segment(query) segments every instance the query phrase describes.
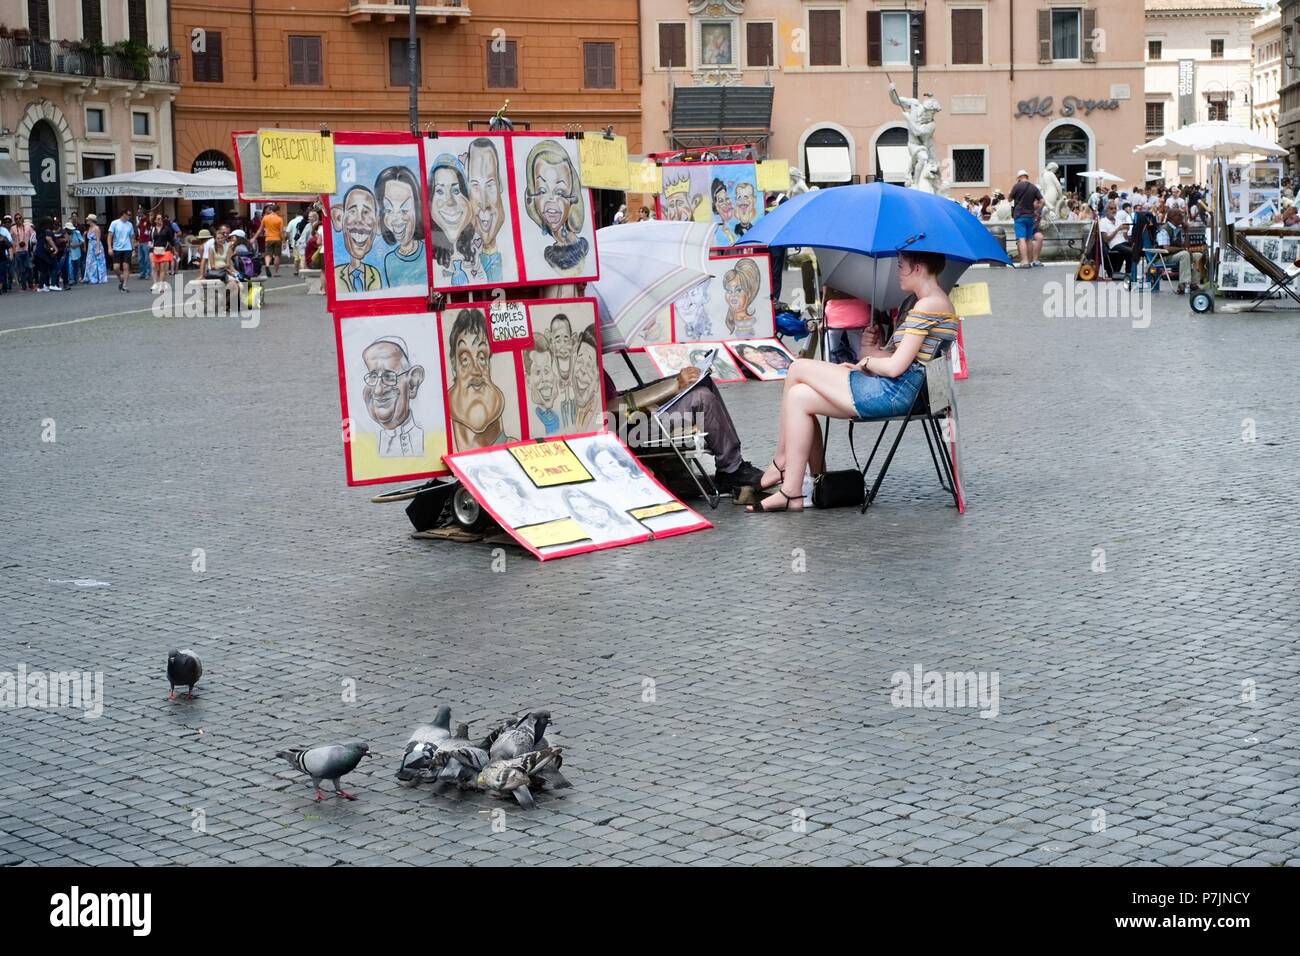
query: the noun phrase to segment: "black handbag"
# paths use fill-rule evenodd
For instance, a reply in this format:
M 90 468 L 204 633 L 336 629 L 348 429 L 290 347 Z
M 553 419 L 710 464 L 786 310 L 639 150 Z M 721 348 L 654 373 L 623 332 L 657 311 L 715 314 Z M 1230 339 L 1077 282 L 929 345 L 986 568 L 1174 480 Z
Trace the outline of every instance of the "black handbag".
M 826 472 L 813 478 L 812 502 L 816 508 L 861 507 L 865 499 L 865 483 L 862 473 L 856 469 L 846 469 Z

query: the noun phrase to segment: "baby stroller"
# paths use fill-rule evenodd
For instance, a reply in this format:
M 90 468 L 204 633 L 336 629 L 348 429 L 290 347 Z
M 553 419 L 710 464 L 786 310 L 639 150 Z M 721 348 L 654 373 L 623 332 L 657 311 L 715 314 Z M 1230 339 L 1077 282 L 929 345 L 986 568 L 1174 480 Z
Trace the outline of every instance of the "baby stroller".
M 263 306 L 264 288 L 262 277 L 265 267 L 263 255 L 241 242 L 235 249 L 231 257 L 234 277 L 240 282 L 244 304 L 248 309 L 259 309 Z

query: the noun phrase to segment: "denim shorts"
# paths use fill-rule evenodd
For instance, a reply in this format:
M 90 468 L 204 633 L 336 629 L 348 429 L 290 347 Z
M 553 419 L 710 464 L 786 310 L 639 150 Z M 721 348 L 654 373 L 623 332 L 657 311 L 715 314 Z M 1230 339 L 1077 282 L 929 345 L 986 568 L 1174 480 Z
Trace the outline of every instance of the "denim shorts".
M 1029 240 L 1033 238 L 1034 231 L 1035 217 L 1031 216 L 1015 217 L 1014 223 L 1015 235 L 1016 240 L 1022 239 Z
M 924 366 L 914 362 L 911 367 L 897 378 L 870 375 L 856 370 L 849 373 L 849 382 L 854 408 L 859 418 L 876 418 L 907 414 L 910 410 L 920 387 L 924 380 Z

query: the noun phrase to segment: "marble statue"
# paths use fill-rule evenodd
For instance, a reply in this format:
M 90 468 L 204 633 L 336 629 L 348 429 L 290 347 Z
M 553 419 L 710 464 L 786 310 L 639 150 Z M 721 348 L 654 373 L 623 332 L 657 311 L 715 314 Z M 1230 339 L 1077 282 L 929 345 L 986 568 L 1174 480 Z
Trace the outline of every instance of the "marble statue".
M 1057 173 L 1059 166 L 1054 162 L 1049 162 L 1042 171 L 1038 187 L 1043 197 L 1044 218 L 1050 221 L 1060 221 L 1066 218 L 1067 197 Z
M 907 185 L 944 195 L 944 186 L 938 173 L 934 135 L 936 125 L 935 116 L 942 108 L 932 94 L 926 93 L 919 99 L 900 96 L 892 81 L 889 86 L 890 101 L 902 109 L 908 130 L 908 147 L 910 160 Z

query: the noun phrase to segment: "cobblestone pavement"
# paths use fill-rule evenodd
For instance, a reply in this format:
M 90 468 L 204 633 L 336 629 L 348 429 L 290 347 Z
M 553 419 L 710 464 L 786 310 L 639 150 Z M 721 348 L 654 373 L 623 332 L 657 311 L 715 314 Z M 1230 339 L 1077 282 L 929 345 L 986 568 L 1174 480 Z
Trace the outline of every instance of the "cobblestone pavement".
M 1060 268 L 971 273 L 990 282 L 996 314 L 966 323 L 972 377 L 959 386 L 968 513 L 946 508 L 918 430 L 908 435 L 876 508 L 754 520 L 726 503 L 711 515 L 715 530 L 544 564 L 510 549 L 503 573 L 493 573 L 490 546 L 412 541 L 401 506 L 376 506 L 342 481 L 333 336 L 320 301 L 293 289 L 272 294 L 262 324 L 127 315 L 0 336 L 3 535 L 0 539 L 0 671 L 103 671 L 103 716 L 28 707 L 0 712 L 0 860 L 12 863 L 288 863 L 1173 864 L 1300 863 L 1296 484 L 1298 314 L 1191 316 L 1184 299 L 1160 293 L 1148 329 L 1124 319 L 1045 318 L 1041 287 L 1068 275 Z M 549 705 L 573 787 L 529 812 L 476 797 L 458 801 L 398 787 L 392 776 L 409 730 L 445 701 L 478 732 L 506 711 Z M 375 753 L 346 781 L 361 799 L 312 804 L 310 784 L 272 756 L 285 745 L 360 737 Z M 892 706 L 892 674 L 921 670 L 993 672 L 1000 682 L 996 717 L 973 708 Z M 770 456 L 779 388 L 750 382 L 722 387 L 754 462 Z M 192 645 L 207 667 L 195 702 L 166 702 L 165 653 Z M 91 294 L 61 307 L 68 317 L 116 312 Z M 2 326 L 33 324 L 13 318 L 33 297 L 0 297 Z M 56 442 L 41 442 L 44 418 L 55 419 Z M 832 465 L 850 461 L 842 439 L 833 446 Z M 492 808 L 505 809 L 505 832 L 494 832 Z

